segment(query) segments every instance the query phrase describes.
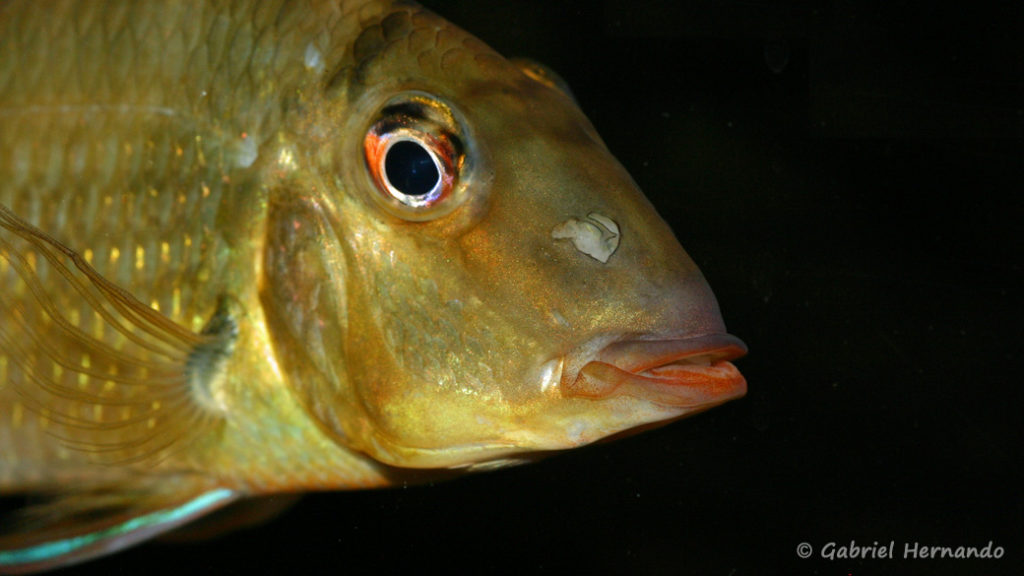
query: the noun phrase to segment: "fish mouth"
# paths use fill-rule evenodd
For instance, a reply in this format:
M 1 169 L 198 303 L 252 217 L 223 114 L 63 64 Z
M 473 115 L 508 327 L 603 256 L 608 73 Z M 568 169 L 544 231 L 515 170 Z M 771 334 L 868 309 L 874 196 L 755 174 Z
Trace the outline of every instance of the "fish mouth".
M 574 378 L 562 383 L 563 394 L 573 397 L 600 399 L 628 396 L 665 406 L 680 408 L 703 409 L 743 396 L 746 392 L 746 381 L 731 361 L 746 354 L 748 347 L 739 339 L 726 333 L 714 333 L 680 339 L 660 340 L 632 340 L 615 342 L 600 350 L 593 359 L 583 365 Z

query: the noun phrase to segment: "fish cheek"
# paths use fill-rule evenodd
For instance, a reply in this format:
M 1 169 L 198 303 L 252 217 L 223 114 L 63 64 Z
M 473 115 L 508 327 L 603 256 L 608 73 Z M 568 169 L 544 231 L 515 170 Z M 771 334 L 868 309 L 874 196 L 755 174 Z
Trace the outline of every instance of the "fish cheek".
M 353 235 L 354 249 L 360 254 L 357 286 L 352 287 L 358 297 L 350 321 L 350 350 L 359 350 L 349 357 L 348 370 L 367 415 L 368 437 L 363 448 L 388 463 L 401 466 L 415 465 L 413 451 L 443 451 L 457 445 L 486 441 L 494 435 L 492 429 L 481 430 L 475 418 L 503 401 L 494 385 L 497 368 L 494 363 L 502 348 L 492 333 L 481 326 L 474 302 L 458 273 L 438 274 L 443 267 L 433 261 L 442 248 L 373 227 L 373 231 Z
M 348 435 L 346 424 L 356 403 L 347 384 L 347 377 L 337 360 L 343 357 L 348 316 L 345 291 L 345 259 L 342 247 L 320 205 L 311 199 L 286 193 L 272 197 L 268 212 L 268 222 L 260 294 L 273 341 L 276 363 L 301 401 L 321 426 L 337 440 L 344 443 Z

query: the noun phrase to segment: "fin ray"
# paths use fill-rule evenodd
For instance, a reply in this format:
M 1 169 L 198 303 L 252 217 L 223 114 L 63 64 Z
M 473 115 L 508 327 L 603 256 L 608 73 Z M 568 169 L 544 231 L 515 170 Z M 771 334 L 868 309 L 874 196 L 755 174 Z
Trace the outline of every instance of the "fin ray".
M 0 574 L 25 574 L 74 564 L 130 547 L 180 526 L 237 500 L 239 496 L 236 492 L 222 488 L 214 488 L 183 494 L 172 494 L 154 487 L 151 491 L 129 489 L 122 492 L 99 490 L 65 496 L 51 503 L 26 510 L 23 515 L 30 528 L 18 533 L 0 538 Z
M 223 297 L 207 330 L 197 334 L 171 320 L 103 277 L 77 252 L 28 223 L 0 203 L 0 280 L 6 288 L 0 295 L 0 355 L 9 358 L 7 382 L 0 382 L 0 389 L 10 385 L 29 411 L 36 413 L 46 433 L 92 461 L 108 464 L 160 461 L 177 452 L 223 421 L 223 414 L 208 401 L 210 380 L 218 376 L 238 334 Z

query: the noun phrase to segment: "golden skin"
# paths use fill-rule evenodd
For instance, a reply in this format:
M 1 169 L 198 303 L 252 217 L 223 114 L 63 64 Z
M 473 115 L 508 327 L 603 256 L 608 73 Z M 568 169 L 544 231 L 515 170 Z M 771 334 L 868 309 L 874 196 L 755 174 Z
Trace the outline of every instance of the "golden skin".
M 588 399 L 566 398 L 557 385 L 543 386 L 542 371 L 561 361 L 565 371 L 578 370 L 569 354 L 595 339 L 615 340 L 642 335 L 675 336 L 723 331 L 714 301 L 699 272 L 619 164 L 613 158 L 567 94 L 522 74 L 518 68 L 459 32 L 441 33 L 440 61 L 414 57 L 422 48 L 403 39 L 399 24 L 387 48 L 359 63 L 360 81 L 341 85 L 350 122 L 334 121 L 332 106 L 319 107 L 327 116 L 314 124 L 342 126 L 330 139 L 344 144 L 323 160 L 322 173 L 341 175 L 340 188 L 355 191 L 324 210 L 324 217 L 347 243 L 341 249 L 349 295 L 347 349 L 361 352 L 324 359 L 350 378 L 337 404 L 355 404 L 363 417 L 338 421 L 339 434 L 383 462 L 403 466 L 451 466 L 529 449 L 559 449 L 589 442 L 614 432 L 679 413 L 636 399 L 621 398 L 600 404 Z M 421 91 L 452 108 L 463 123 L 474 167 L 464 177 L 470 198 L 451 215 L 424 223 L 384 218 L 371 200 L 378 192 L 359 167 L 343 168 L 356 157 L 368 115 L 397 93 Z M 581 255 L 567 242 L 554 242 L 550 233 L 561 221 L 593 212 L 611 215 L 623 232 L 623 243 L 607 265 Z
M 418 476 L 415 470 L 496 466 L 543 451 L 575 447 L 636 426 L 671 419 L 743 395 L 743 380 L 729 364 L 706 364 L 738 356 L 740 343 L 726 339 L 714 298 L 696 267 L 573 102 L 541 67 L 507 61 L 464 32 L 409 2 L 310 0 L 289 2 L 52 2 L 47 10 L 19 0 L 0 5 L 0 206 L 0 288 L 0 493 L 25 492 L 72 482 L 78 490 L 139 485 L 160 495 L 226 488 L 240 494 L 377 486 Z M 452 194 L 428 210 L 395 205 L 366 166 L 365 135 L 397 107 L 411 105 L 423 114 L 412 123 L 458 141 L 460 153 Z M 610 219 L 622 236 L 605 263 L 551 231 L 591 213 Z M 647 391 L 645 376 L 677 357 L 651 351 L 645 342 L 675 342 L 713 335 L 698 366 L 677 367 Z M 613 343 L 638 341 L 641 352 L 619 353 Z M 703 387 L 695 399 L 681 399 L 687 381 Z
M 381 484 L 379 468 L 324 437 L 294 399 L 283 376 L 276 371 L 259 292 L 269 201 L 303 166 L 281 161 L 276 143 L 298 139 L 284 122 L 287 110 L 305 92 L 322 88 L 324 72 L 305 66 L 303 55 L 312 38 L 324 44 L 325 61 L 348 49 L 362 18 L 372 19 L 384 6 L 319 3 L 254 3 L 252 18 L 232 18 L 239 3 L 54 3 L 45 11 L 30 3 L 11 2 L 0 11 L 0 119 L 3 123 L 0 147 L 0 204 L 87 258 L 98 273 L 181 326 L 199 333 L 225 295 L 237 308 L 238 340 L 219 386 L 220 407 L 195 406 L 188 385 L 177 390 L 185 408 L 168 414 L 167 405 L 116 406 L 116 397 L 98 415 L 105 421 L 155 416 L 155 430 L 171 434 L 154 445 L 112 454 L 70 449 L 52 435 L 90 439 L 97 447 L 147 434 L 148 422 L 126 429 L 89 430 L 48 417 L 51 412 L 90 418 L 95 403 L 42 394 L 35 410 L 17 390 L 29 383 L 12 356 L 4 354 L 7 375 L 0 391 L 0 485 L 6 493 L 72 481 L 122 481 L 154 466 L 177 472 L 201 471 L 202 480 L 255 491 L 316 486 Z M 117 348 L 123 345 L 117 331 L 94 319 L 93 309 L 64 284 L 53 283 L 49 294 L 65 318 Z M 12 293 L 30 317 L 21 330 L 4 321 L 9 341 L 24 341 L 32 332 L 53 339 L 22 280 L 8 266 L 2 270 L 5 299 Z M 35 373 L 78 387 L 102 390 L 107 382 L 64 368 L 58 376 L 48 355 L 25 353 L 40 363 Z M 187 426 L 200 437 L 185 451 L 147 452 L 175 438 L 196 411 L 203 426 Z M 81 355 L 68 344 L 64 360 L 81 361 Z M 110 467 L 109 462 L 148 456 L 140 462 Z M 119 385 L 113 394 L 136 393 Z

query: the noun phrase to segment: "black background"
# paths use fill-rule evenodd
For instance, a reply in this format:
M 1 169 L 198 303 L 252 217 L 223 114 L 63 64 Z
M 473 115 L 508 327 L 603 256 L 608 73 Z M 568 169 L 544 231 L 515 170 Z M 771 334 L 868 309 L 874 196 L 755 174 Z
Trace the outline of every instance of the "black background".
M 714 575 L 1024 574 L 1024 526 L 1020 362 L 1022 259 L 1021 163 L 1024 158 L 1024 58 L 1020 7 L 958 2 L 958 11 L 921 2 L 627 1 L 435 0 L 426 4 L 510 56 L 529 56 L 550 65 L 565 77 L 609 146 L 647 193 L 714 287 L 730 331 L 746 340 L 751 354 L 737 363 L 750 382 L 747 398 L 651 433 L 564 454 L 530 466 L 408 489 L 314 495 L 263 528 L 191 545 L 149 545 L 66 572 L 70 574 L 215 573 L 592 573 Z M 818 552 L 827 542 L 850 543 L 894 542 L 898 557 L 906 544 L 1003 547 L 1001 560 L 824 560 Z M 814 558 L 801 561 L 795 551 L 801 541 L 814 545 Z

